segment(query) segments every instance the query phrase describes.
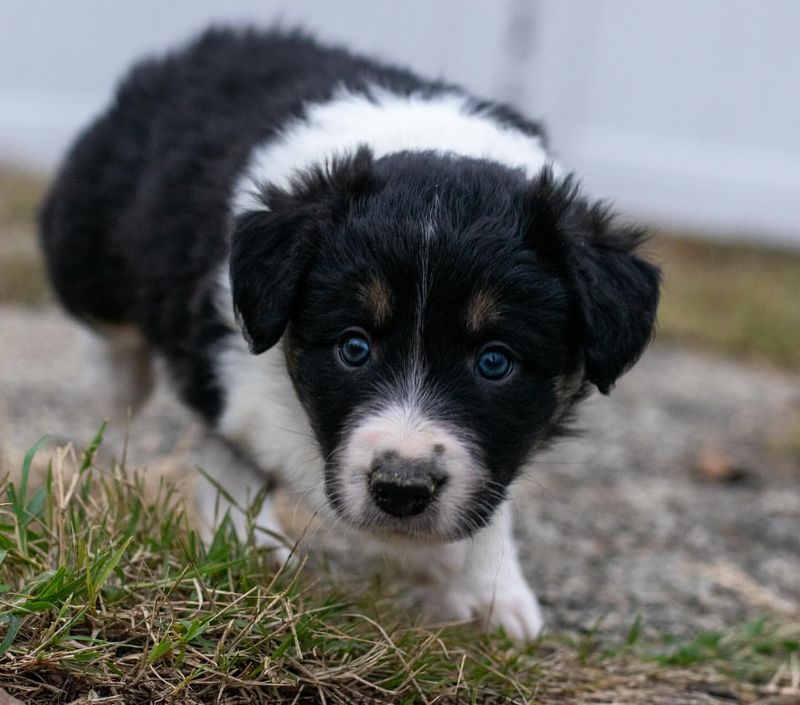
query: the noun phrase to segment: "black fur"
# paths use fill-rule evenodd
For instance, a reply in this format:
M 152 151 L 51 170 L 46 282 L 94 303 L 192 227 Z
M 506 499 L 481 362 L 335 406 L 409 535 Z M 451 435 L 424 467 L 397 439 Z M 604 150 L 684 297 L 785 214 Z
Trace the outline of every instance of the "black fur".
M 421 348 L 431 416 L 462 430 L 472 443 L 475 459 L 492 474 L 490 491 L 474 498 L 466 526 L 471 530 L 485 523 L 526 457 L 553 434 L 588 380 L 604 392 L 636 360 L 651 336 L 658 297 L 659 271 L 634 254 L 642 233 L 616 226 L 604 208 L 586 202 L 571 179 L 559 181 L 547 170 L 530 184 L 523 173 L 489 161 L 410 152 L 375 159 L 366 148 L 331 165 L 313 168 L 284 191 L 265 183 L 262 197 L 269 210 L 249 212 L 232 222 L 229 211 L 233 185 L 254 146 L 272 138 L 288 120 L 303 116 L 304 103 L 328 100 L 340 84 L 368 94 L 374 84 L 402 93 L 432 94 L 459 89 L 420 79 L 405 71 L 319 45 L 302 35 L 212 30 L 181 52 L 139 64 L 122 84 L 110 109 L 82 135 L 67 157 L 42 210 L 42 237 L 52 283 L 68 311 L 90 323 L 134 323 L 167 359 L 184 400 L 213 423 L 224 408 L 225 396 L 213 367 L 218 341 L 232 333 L 215 307 L 215 274 L 228 255 L 235 311 L 254 354 L 265 351 L 285 335 L 290 373 L 325 457 L 332 456 L 346 426 L 392 392 L 413 356 L 421 289 L 425 288 Z M 344 370 L 334 351 L 344 331 L 355 326 L 368 332 L 376 351 L 368 365 Z M 475 359 L 484 345 L 499 341 L 509 349 L 514 359 L 513 375 L 491 383 L 475 374 Z M 391 315 L 375 323 L 356 293 L 370 276 L 384 282 L 392 298 Z M 477 331 L 466 326 L 469 302 L 481 291 L 490 292 L 499 313 Z M 508 107 L 475 101 L 475 108 L 528 135 L 540 130 Z M 327 492 L 334 507 L 339 500 L 335 458 L 327 466 Z M 558 384 L 582 372 L 586 375 L 567 394 Z

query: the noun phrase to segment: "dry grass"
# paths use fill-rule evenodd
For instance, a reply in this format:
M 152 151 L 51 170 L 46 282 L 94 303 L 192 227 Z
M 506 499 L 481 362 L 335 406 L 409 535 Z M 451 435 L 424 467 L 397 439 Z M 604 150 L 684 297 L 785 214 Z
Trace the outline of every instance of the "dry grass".
M 702 346 L 734 357 L 759 360 L 793 369 L 800 368 L 800 253 L 745 244 L 720 243 L 675 236 L 663 236 L 653 241 L 650 248 L 664 270 L 664 292 L 659 314 L 659 337 Z
M 225 520 L 208 548 L 200 543 L 173 488 L 166 482 L 154 493 L 145 491 L 140 477 L 116 465 L 103 467 L 96 458 L 100 435 L 81 454 L 67 447 L 54 452 L 45 484 L 35 489 L 30 482 L 31 452 L 11 483 L 7 475 L 0 488 L 6 499 L 0 510 L 0 686 L 26 704 L 102 703 L 537 703 L 754 703 L 769 695 L 800 696 L 797 654 L 800 644 L 800 625 L 755 625 L 729 634 L 699 635 L 694 641 L 638 644 L 638 621 L 625 641 L 609 652 L 594 633 L 580 637 L 551 635 L 532 645 L 511 644 L 501 633 L 477 638 L 470 626 L 420 627 L 394 609 L 391 596 L 370 588 L 359 596 L 341 594 L 332 578 L 318 571 L 271 570 L 268 553 L 253 546 L 253 534 L 238 538 Z
M 0 221 L 4 224 L 31 224 L 44 188 L 44 181 L 41 176 L 30 171 L 9 165 L 0 163 Z
M 0 301 L 11 301 L 27 304 L 37 304 L 47 300 L 48 290 L 44 279 L 34 224 L 36 209 L 41 198 L 44 185 L 43 179 L 38 175 L 5 165 L 0 164 Z

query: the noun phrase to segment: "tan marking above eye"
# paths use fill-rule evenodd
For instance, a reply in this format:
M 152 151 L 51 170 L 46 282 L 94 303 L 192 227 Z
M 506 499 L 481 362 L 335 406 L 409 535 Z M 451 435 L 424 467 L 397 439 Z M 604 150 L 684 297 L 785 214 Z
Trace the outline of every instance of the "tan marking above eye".
M 493 291 L 490 289 L 480 289 L 472 299 L 467 309 L 466 319 L 466 323 L 468 330 L 474 333 L 480 330 L 483 325 L 498 312 L 498 303 Z
M 359 293 L 359 299 L 369 312 L 372 317 L 373 321 L 376 325 L 382 325 L 388 320 L 391 313 L 391 293 L 385 281 L 376 275 L 372 275 L 367 284 L 360 288 Z

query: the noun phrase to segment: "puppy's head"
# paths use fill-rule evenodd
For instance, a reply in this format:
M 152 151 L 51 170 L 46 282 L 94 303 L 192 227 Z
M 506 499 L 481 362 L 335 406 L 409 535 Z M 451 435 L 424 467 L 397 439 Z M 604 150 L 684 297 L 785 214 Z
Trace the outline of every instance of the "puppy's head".
M 634 254 L 641 233 L 616 227 L 602 207 L 586 203 L 571 180 L 557 181 L 547 169 L 531 183 L 520 173 L 489 162 L 416 153 L 397 154 L 375 160 L 365 148 L 352 157 L 306 174 L 287 191 L 268 188 L 264 194 L 266 210 L 244 214 L 237 220 L 231 255 L 232 290 L 238 319 L 254 354 L 265 351 L 283 337 L 288 370 L 315 432 L 325 466 L 324 487 L 332 508 L 349 523 L 375 531 L 442 540 L 464 537 L 485 524 L 528 456 L 555 434 L 572 404 L 593 384 L 604 393 L 639 356 L 651 336 L 658 298 L 659 271 Z

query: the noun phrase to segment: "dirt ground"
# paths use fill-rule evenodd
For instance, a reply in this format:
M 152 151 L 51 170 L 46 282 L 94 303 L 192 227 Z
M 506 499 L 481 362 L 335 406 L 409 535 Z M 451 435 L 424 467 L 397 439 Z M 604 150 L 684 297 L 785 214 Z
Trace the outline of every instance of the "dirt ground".
M 538 457 L 516 489 L 517 532 L 526 571 L 541 598 L 550 628 L 584 631 L 597 627 L 608 634 L 625 634 L 638 615 L 648 633 L 683 635 L 740 624 L 765 614 L 787 619 L 800 616 L 800 377 L 657 343 L 607 398 L 596 395 L 585 402 L 577 424 L 584 432 Z M 84 443 L 92 437 L 103 415 L 96 390 L 81 377 L 83 355 L 76 326 L 54 309 L 0 308 L 0 455 L 4 468 L 17 466 L 25 449 L 44 433 Z M 190 465 L 187 453 L 201 431 L 163 388 L 137 421 L 128 452 L 129 466 L 176 470 Z M 106 446 L 119 455 L 123 446 L 122 429 L 112 429 Z M 192 482 L 185 470 L 180 482 Z

